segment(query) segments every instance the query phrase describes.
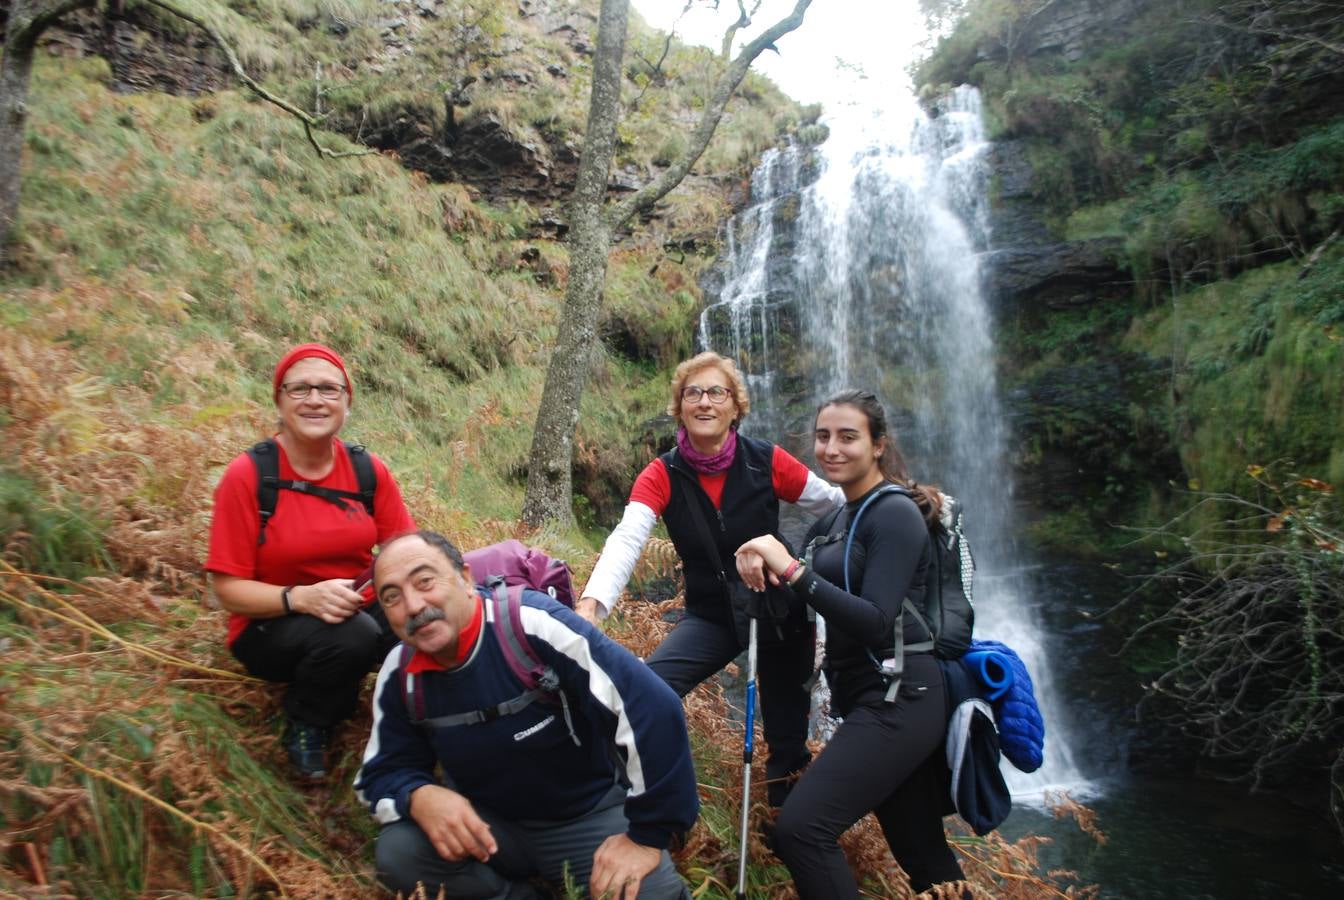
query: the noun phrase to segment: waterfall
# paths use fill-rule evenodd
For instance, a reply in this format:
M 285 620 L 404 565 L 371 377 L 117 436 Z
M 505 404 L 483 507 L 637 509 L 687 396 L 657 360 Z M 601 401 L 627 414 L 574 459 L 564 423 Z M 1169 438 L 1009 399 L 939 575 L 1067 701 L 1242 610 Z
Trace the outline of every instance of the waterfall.
M 1039 624 L 1032 564 L 1017 542 L 1010 454 L 1012 435 L 998 402 L 992 316 L 984 295 L 978 257 L 990 247 L 983 132 L 977 91 L 963 86 L 942 101 L 931 117 L 908 95 L 891 98 L 880 108 L 869 105 L 842 108 L 824 120 L 830 135 L 818 148 L 789 147 L 769 153 L 753 179 L 751 206 L 729 222 L 717 296 L 701 318 L 701 343 L 738 360 L 748 374 L 753 406 L 743 430 L 781 443 L 812 464 L 810 429 L 816 404 L 840 388 L 875 389 L 886 405 L 891 426 L 916 481 L 937 484 L 963 501 L 967 531 L 978 560 L 974 591 L 977 637 L 999 639 L 1020 653 L 1033 676 L 1047 726 L 1046 763 L 1032 776 L 1003 767 L 1016 796 L 1039 798 L 1045 787 L 1067 787 L 1078 797 L 1090 791 L 1070 756 L 1068 719 L 1050 678 L 1051 641 Z

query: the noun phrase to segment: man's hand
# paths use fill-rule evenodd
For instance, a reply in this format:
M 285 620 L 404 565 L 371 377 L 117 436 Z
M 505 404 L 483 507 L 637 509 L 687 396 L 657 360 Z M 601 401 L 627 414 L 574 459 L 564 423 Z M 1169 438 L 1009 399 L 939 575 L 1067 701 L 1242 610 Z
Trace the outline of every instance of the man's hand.
M 638 894 L 641 881 L 659 865 L 661 850 L 636 843 L 625 834 L 617 834 L 609 837 L 600 845 L 594 855 L 594 862 L 589 881 L 589 893 L 591 897 L 607 900 L 635 900 Z
M 478 816 L 469 800 L 458 793 L 437 785 L 425 785 L 410 793 L 410 813 L 413 820 L 420 826 L 440 856 L 449 861 L 460 861 L 470 857 L 485 863 L 498 849 L 488 824 Z
M 597 599 L 592 597 L 581 597 L 576 603 L 574 608 L 576 612 L 594 626 L 600 627 L 599 623 L 598 612 L 599 605 Z
M 290 593 L 291 610 L 317 617 L 330 624 L 338 624 L 352 616 L 364 606 L 364 598 L 354 591 L 352 579 L 331 579 L 314 584 L 297 586 Z

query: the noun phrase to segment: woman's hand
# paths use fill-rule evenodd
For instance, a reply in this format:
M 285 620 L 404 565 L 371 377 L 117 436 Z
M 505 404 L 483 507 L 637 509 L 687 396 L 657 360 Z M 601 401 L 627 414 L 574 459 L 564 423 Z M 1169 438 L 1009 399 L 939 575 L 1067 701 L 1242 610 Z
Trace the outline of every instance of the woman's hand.
M 595 627 L 600 627 L 598 610 L 599 608 L 599 602 L 596 598 L 586 596 L 580 598 L 574 605 L 575 611 Z
M 363 597 L 354 591 L 352 579 L 331 579 L 310 585 L 298 585 L 290 591 L 290 607 L 294 612 L 312 615 L 330 624 L 337 624 L 356 614 L 364 605 Z
M 773 535 L 763 535 L 745 543 L 734 553 L 738 571 L 744 583 L 752 590 L 765 591 L 767 578 L 770 585 L 780 585 L 780 576 L 794 560 L 788 548 Z

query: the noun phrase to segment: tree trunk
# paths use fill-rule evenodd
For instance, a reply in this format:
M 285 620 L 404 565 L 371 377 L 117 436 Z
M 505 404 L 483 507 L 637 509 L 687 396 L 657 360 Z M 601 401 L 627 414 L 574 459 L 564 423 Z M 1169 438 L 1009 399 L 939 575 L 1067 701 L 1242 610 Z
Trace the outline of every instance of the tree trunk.
M 27 113 L 26 104 L 31 73 L 33 46 L 19 47 L 7 42 L 0 63 L 0 266 L 8 261 L 7 249 L 17 218 L 21 177 L 21 157 Z
M 720 76 L 685 153 L 657 178 L 605 214 L 604 201 L 621 108 L 621 68 L 629 0 L 603 0 L 599 19 L 589 119 L 571 208 L 570 279 L 534 430 L 522 522 L 535 527 L 549 521 L 572 522 L 572 468 L 573 446 L 601 305 L 611 235 L 641 209 L 649 207 L 677 186 L 706 149 L 728 102 L 756 57 L 776 40 L 799 27 L 812 0 L 797 0 L 792 12 L 745 45 Z M 731 48 L 732 35 L 745 23 L 740 19 L 724 37 L 724 56 Z
M 610 232 L 603 218 L 603 207 L 621 110 L 621 71 L 627 27 L 628 0 L 602 0 L 593 66 L 592 87 L 587 128 L 570 209 L 570 276 L 536 422 L 529 460 L 529 474 L 522 520 L 535 526 L 549 520 L 572 521 L 571 495 L 573 443 L 594 340 L 606 271 Z
M 12 0 L 6 28 L 3 55 L 0 59 L 0 267 L 9 261 L 8 249 L 18 217 L 22 167 L 22 155 L 28 112 L 28 98 L 36 40 L 50 24 L 73 10 L 94 5 L 95 0 L 61 0 L 57 2 L 43 2 L 39 0 Z

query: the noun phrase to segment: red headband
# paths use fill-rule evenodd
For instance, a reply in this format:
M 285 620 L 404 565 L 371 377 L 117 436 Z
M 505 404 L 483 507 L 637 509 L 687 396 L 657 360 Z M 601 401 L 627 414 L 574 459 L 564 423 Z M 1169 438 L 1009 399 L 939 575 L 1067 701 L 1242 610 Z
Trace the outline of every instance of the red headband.
M 278 400 L 283 376 L 294 364 L 303 359 L 314 358 L 325 360 L 336 366 L 341 372 L 345 380 L 349 397 L 353 401 L 353 385 L 342 359 L 336 352 L 323 345 L 315 343 L 308 343 L 291 348 L 278 362 L 273 375 L 273 400 Z

